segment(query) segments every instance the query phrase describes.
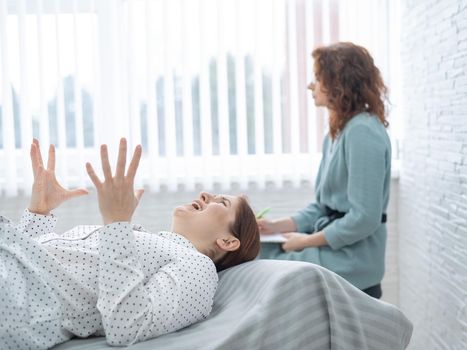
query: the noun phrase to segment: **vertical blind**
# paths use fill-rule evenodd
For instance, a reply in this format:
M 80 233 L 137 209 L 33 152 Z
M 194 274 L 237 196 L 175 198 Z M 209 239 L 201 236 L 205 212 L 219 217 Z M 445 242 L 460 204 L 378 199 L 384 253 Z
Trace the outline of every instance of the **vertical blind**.
M 244 190 L 252 181 L 262 188 L 270 181 L 280 188 L 287 180 L 297 187 L 302 180 L 310 180 L 317 169 L 326 121 L 325 111 L 315 108 L 306 87 L 313 74 L 310 54 L 314 47 L 348 39 L 370 49 L 390 88 L 397 83 L 397 34 L 389 29 L 398 8 L 388 0 L 192 0 L 0 0 L 0 192 L 11 197 L 21 191 L 28 192 L 31 184 L 29 149 L 32 137 L 38 138 L 45 151 L 49 142 L 57 146 L 57 176 L 65 186 L 90 186 L 84 166 L 85 160 L 99 164 L 99 144 L 107 143 L 114 160 L 119 137 L 126 136 L 130 145 L 142 144 L 144 151 L 137 182 L 155 192 L 165 187 L 173 191 L 181 187 L 192 191 L 197 185 L 210 190 L 217 183 L 226 191 L 236 182 Z

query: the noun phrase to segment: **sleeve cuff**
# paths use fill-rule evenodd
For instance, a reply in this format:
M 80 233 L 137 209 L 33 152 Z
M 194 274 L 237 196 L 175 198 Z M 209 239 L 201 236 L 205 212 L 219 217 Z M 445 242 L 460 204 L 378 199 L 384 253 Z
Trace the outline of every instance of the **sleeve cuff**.
M 291 218 L 294 222 L 296 226 L 297 232 L 306 233 L 313 233 L 314 231 L 314 220 L 304 213 L 300 211 L 297 213 L 292 215 Z
M 323 232 L 326 240 L 327 241 L 329 246 L 334 250 L 340 249 L 341 248 L 347 245 L 347 244 L 337 232 L 332 228 L 331 224 L 330 226 L 325 228 Z
M 24 216 L 31 217 L 37 217 L 52 219 L 56 221 L 57 220 L 55 215 L 51 212 L 50 214 L 46 215 L 35 213 L 34 213 L 28 210 L 30 209 L 25 209 L 25 210 L 23 214 L 23 218 Z
M 57 222 L 57 217 L 53 214 L 45 215 L 33 213 L 26 208 L 22 215 L 20 222 L 17 227 L 18 230 L 22 232 L 25 231 L 31 231 L 31 234 L 35 235 L 48 233 L 53 232 Z
M 299 213 L 297 213 L 293 215 L 292 214 L 291 218 L 294 222 L 296 226 L 297 232 L 308 232 L 307 227 L 308 229 L 307 221 L 306 223 L 306 218 L 301 214 Z

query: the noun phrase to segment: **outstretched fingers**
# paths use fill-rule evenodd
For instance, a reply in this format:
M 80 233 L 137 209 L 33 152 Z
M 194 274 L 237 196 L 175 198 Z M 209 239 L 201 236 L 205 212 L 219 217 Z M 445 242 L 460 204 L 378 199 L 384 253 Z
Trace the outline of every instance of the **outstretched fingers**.
M 144 192 L 144 189 L 139 189 L 135 191 L 135 196 L 138 202 L 139 202 Z
M 34 178 L 38 177 L 37 176 L 39 164 L 39 162 L 37 154 L 37 148 L 35 144 L 33 142 L 31 145 L 30 152 L 31 164 L 33 172 Z
M 131 161 L 127 172 L 127 178 L 133 181 L 135 177 L 137 169 L 138 168 L 141 157 L 142 151 L 141 145 L 136 146 L 136 147 Z
M 120 141 L 118 157 L 116 169 L 115 177 L 119 179 L 123 179 L 125 171 L 126 162 L 127 144 L 126 139 L 123 137 Z
M 39 165 L 43 167 L 43 162 L 40 149 L 39 141 L 35 138 L 33 138 L 33 143 L 36 147 L 37 149 L 37 153 L 39 164 Z
M 85 189 L 76 189 L 74 190 L 68 190 L 67 193 L 67 199 L 69 199 L 80 196 L 87 195 L 89 192 Z
M 98 188 L 101 186 L 101 182 L 97 176 L 91 164 L 89 163 L 90 162 L 86 163 L 86 169 L 89 176 L 95 187 Z
M 36 178 L 38 174 L 40 167 L 43 167 L 43 164 L 39 146 L 39 143 L 37 139 L 33 139 L 33 141 L 31 144 L 30 152 L 31 164 L 33 172 L 34 178 Z
M 55 149 L 54 145 L 51 144 L 49 147 L 48 159 L 47 166 L 47 170 L 54 171 L 55 169 Z
M 101 160 L 102 168 L 105 180 L 106 181 L 111 181 L 112 179 L 111 167 L 109 162 L 107 146 L 102 144 L 100 149 L 101 155 Z

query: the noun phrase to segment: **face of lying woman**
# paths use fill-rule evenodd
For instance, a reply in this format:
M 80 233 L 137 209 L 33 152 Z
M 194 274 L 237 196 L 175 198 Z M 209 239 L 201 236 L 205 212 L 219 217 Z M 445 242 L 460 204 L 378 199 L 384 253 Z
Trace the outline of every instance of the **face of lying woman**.
M 229 225 L 234 222 L 237 208 L 240 200 L 239 197 L 226 195 L 215 195 L 205 192 L 201 192 L 198 198 L 189 203 L 175 208 L 172 223 L 172 231 L 183 235 L 189 239 L 203 240 L 210 241 L 219 238 L 223 238 L 220 236 L 230 234 Z

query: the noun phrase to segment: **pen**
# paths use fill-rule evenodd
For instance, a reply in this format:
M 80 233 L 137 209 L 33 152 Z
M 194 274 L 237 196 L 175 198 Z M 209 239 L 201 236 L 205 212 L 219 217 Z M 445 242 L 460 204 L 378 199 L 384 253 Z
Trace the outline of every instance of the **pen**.
M 269 212 L 271 208 L 269 207 L 267 207 L 262 210 L 256 215 L 256 219 L 260 219 L 264 217 L 263 216 Z

